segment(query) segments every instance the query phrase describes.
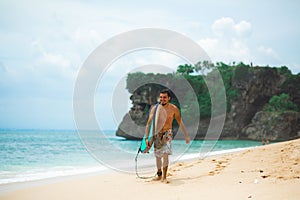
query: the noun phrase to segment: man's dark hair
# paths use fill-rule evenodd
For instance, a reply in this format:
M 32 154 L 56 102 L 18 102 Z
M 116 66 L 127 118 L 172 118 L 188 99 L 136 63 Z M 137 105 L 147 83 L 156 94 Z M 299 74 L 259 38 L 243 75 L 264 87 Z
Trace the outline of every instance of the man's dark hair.
M 160 93 L 165 94 L 169 95 L 167 96 L 170 97 L 170 93 L 169 89 L 162 89 L 160 92 Z

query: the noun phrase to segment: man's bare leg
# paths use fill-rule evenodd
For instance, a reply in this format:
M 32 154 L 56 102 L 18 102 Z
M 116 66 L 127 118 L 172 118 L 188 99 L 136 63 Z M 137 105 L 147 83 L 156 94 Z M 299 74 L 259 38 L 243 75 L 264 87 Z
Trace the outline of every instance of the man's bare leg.
M 157 157 L 156 158 L 157 172 L 157 176 L 152 180 L 161 180 L 162 176 L 162 169 L 161 171 L 162 166 L 162 162 L 161 158 Z
M 162 182 L 166 183 L 170 183 L 169 182 L 167 179 L 167 172 L 168 168 L 169 160 L 168 154 L 164 154 L 163 159 L 163 169 Z

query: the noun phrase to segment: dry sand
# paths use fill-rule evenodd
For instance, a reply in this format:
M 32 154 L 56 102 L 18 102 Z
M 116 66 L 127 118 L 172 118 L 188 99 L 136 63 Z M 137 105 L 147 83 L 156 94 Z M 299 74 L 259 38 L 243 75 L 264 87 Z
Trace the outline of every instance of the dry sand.
M 45 200 L 55 200 L 59 199 L 66 200 L 79 200 L 85 199 L 89 200 L 98 199 L 128 199 L 151 200 L 162 199 L 166 200 L 187 199 L 234 199 L 239 200 L 243 199 L 274 200 L 300 200 L 300 139 L 291 141 L 267 145 L 240 152 L 218 156 L 187 162 L 176 163 L 170 166 L 168 177 L 170 183 L 166 184 L 156 181 L 141 179 L 137 179 L 133 174 L 114 173 L 94 175 L 40 183 L 7 191 L 0 194 L 0 199 Z

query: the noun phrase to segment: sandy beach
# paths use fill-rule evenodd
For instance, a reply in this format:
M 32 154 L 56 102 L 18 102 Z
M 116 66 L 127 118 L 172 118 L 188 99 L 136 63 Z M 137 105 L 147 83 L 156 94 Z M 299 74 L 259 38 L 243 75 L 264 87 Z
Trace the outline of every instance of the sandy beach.
M 262 200 L 266 199 L 295 200 L 300 198 L 300 139 L 278 143 L 262 146 L 240 152 L 217 156 L 186 162 L 179 162 L 170 166 L 168 177 L 170 183 L 166 184 L 148 179 L 138 179 L 135 175 L 113 172 L 103 174 L 91 175 L 69 178 L 53 181 L 46 181 L 31 183 L 25 187 L 17 187 L 13 184 L 1 192 L 0 199 L 7 200 L 19 199 L 26 200 L 41 199 L 45 200 L 68 199 L 72 200 L 93 199 L 141 199 L 145 200 L 150 199 L 173 199 L 235 199 L 239 200 L 244 199 L 257 199 Z

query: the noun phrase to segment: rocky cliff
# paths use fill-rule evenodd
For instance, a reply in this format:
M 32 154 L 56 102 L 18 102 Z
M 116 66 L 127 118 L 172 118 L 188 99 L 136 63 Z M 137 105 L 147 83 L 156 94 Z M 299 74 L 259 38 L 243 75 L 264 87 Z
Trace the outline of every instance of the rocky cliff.
M 268 112 L 258 111 L 255 115 L 251 121 L 251 123 L 246 126 L 242 129 L 242 133 L 243 133 L 245 138 L 255 140 L 267 140 L 271 141 L 278 140 L 283 140 L 292 139 L 300 136 L 298 119 L 299 119 L 299 113 L 294 111 L 286 111 L 281 113 L 279 112 Z
M 227 80 L 226 84 L 230 85 L 231 89 L 238 91 L 236 97 L 227 99 L 229 107 L 226 116 L 225 124 L 221 136 L 222 139 L 243 139 L 260 140 L 267 136 L 269 140 L 273 141 L 282 140 L 286 140 L 300 136 L 300 122 L 299 113 L 295 111 L 280 113 L 268 113 L 262 111 L 263 107 L 268 103 L 271 97 L 284 93 L 288 94 L 295 105 L 300 109 L 300 76 L 286 73 L 286 68 L 255 67 L 244 66 L 240 67 L 235 67 L 231 77 Z M 144 133 L 144 126 L 148 117 L 149 110 L 152 105 L 156 103 L 159 92 L 163 87 L 159 84 L 155 84 L 155 79 L 153 84 L 139 84 L 143 86 L 133 90 L 127 88 L 131 94 L 132 108 L 125 116 L 118 129 L 115 135 L 131 139 L 138 139 L 142 137 Z M 198 130 L 196 134 L 196 139 L 203 139 L 210 122 L 210 117 L 201 119 Z M 172 78 L 169 78 L 166 85 L 172 85 Z M 135 80 L 139 82 L 140 78 Z M 127 83 L 128 85 L 133 83 Z

